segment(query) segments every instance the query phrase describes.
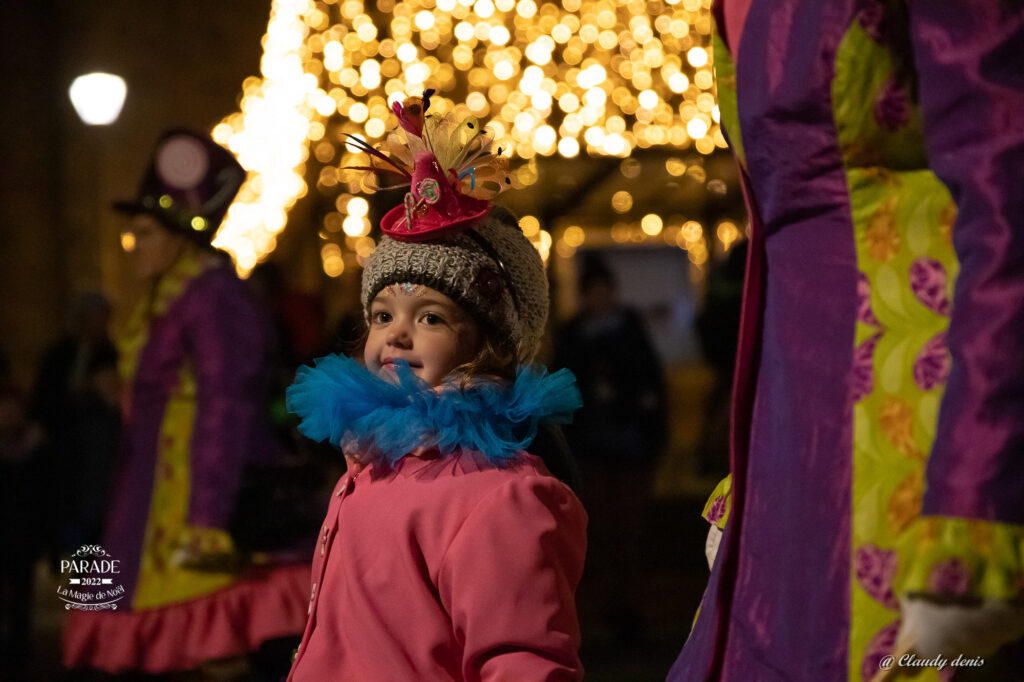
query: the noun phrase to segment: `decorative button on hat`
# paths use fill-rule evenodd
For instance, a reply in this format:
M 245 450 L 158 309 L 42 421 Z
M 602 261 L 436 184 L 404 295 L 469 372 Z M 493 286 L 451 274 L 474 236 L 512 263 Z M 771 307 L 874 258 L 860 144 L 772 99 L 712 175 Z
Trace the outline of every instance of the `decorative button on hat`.
M 136 198 L 114 202 L 114 209 L 129 215 L 146 214 L 152 216 L 168 229 L 185 233 L 205 245 L 211 242 L 232 201 L 246 178 L 246 173 L 229 151 L 216 144 L 207 136 L 186 129 L 174 129 L 164 133 L 156 144 L 149 167 L 143 178 Z

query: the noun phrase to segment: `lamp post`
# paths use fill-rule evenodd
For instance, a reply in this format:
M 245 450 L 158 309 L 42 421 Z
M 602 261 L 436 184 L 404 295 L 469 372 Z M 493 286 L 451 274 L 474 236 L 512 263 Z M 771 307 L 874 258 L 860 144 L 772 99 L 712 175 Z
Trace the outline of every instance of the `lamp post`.
M 110 126 L 118 119 L 126 98 L 127 87 L 124 79 L 114 74 L 97 72 L 77 76 L 69 86 L 68 94 L 76 113 L 81 121 L 93 130 L 86 134 L 72 134 L 80 142 L 70 146 L 66 153 L 72 174 L 77 176 L 78 183 L 70 183 L 67 221 L 72 233 L 78 237 L 70 247 L 80 255 L 71 277 L 72 281 L 100 282 L 103 291 L 117 291 L 121 289 L 120 272 L 122 265 L 118 240 L 111 239 L 114 225 L 109 223 L 105 206 L 109 201 L 105 191 L 105 181 L 107 173 L 107 136 L 95 128 Z

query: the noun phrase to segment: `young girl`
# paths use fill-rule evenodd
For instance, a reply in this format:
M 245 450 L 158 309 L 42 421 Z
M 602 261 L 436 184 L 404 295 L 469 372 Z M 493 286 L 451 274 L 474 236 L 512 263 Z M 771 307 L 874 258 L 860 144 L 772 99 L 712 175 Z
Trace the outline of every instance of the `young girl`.
M 369 328 L 361 365 L 343 356 L 328 356 L 300 370 L 288 396 L 290 409 L 302 418 L 300 429 L 309 437 L 342 447 L 349 465 L 332 498 L 314 555 L 308 623 L 289 678 L 295 682 L 333 680 L 576 680 L 582 676 L 574 592 L 583 569 L 586 513 L 569 487 L 550 474 L 544 460 L 525 451 L 544 424 L 566 422 L 580 401 L 571 373 L 548 374 L 528 367 L 542 334 L 548 310 L 547 283 L 540 258 L 508 212 L 465 194 L 439 143 L 401 167 L 409 176 L 411 188 L 404 204 L 382 218 L 384 236 L 364 270 L 362 300 Z M 422 116 L 427 100 L 410 122 L 410 104 L 396 109 L 411 142 L 440 135 L 451 122 Z M 551 465 L 565 470 L 565 459 Z

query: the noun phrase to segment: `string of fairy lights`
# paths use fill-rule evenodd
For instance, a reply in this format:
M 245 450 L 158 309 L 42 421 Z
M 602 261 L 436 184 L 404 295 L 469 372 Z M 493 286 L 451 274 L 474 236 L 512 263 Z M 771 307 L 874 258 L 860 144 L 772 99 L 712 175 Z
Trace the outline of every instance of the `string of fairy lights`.
M 218 233 L 215 245 L 231 253 L 240 272 L 246 272 L 274 249 L 290 208 L 307 192 L 307 163 L 316 163 L 316 191 L 335 197 L 335 209 L 323 218 L 321 259 L 327 275 L 341 275 L 347 258 L 360 260 L 373 252 L 368 204 L 359 173 L 344 167 L 366 164 L 344 141 L 348 133 L 375 144 L 389 132 L 391 103 L 436 88 L 430 110 L 445 113 L 458 105 L 485 122 L 500 148 L 511 157 L 522 186 L 537 181 L 537 159 L 557 154 L 570 159 L 582 154 L 626 158 L 637 148 L 666 147 L 707 155 L 726 144 L 719 127 L 710 52 L 710 0 L 406 0 L 273 0 L 259 76 L 244 81 L 240 108 L 213 129 L 213 138 L 233 151 L 250 174 Z M 636 224 L 617 224 L 610 234 L 617 242 L 659 237 L 688 249 L 695 264 L 706 258 L 703 226 L 692 221 L 670 226 L 651 213 Z M 552 248 L 560 256 L 569 255 L 586 240 L 589 230 L 579 225 L 560 226 L 555 238 L 532 216 L 524 216 L 523 226 L 546 260 Z M 739 235 L 734 224 L 723 222 L 716 231 L 726 247 Z M 609 199 L 616 210 L 630 199 L 619 194 Z

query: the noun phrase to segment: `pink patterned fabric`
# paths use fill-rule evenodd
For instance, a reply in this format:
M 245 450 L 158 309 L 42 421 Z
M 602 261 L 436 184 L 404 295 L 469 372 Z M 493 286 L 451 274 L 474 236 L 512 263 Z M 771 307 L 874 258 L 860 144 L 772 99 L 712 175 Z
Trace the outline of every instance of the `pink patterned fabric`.
M 725 497 L 720 496 L 714 500 L 710 508 L 706 517 L 707 521 L 712 523 L 716 523 L 721 520 L 724 515 L 727 508 L 727 502 Z
M 875 349 L 882 335 L 882 333 L 871 336 L 855 348 L 850 382 L 852 399 L 856 402 L 861 400 L 872 392 L 874 385 L 874 375 L 873 358 Z
M 884 129 L 894 131 L 904 127 L 909 123 L 911 115 L 911 105 L 910 94 L 900 78 L 895 77 L 888 81 L 874 105 L 874 116 L 879 125 Z
M 877 42 L 883 42 L 883 36 L 885 32 L 886 14 L 884 5 L 878 0 L 866 0 L 861 5 L 857 17 L 858 23 L 868 36 Z
M 878 327 L 882 326 L 875 316 L 871 309 L 870 294 L 871 285 L 866 273 L 858 271 L 857 291 L 858 303 L 857 319 L 861 322 L 873 326 Z
M 952 306 L 947 293 L 947 276 L 944 268 L 941 263 L 931 258 L 923 257 L 913 262 L 909 269 L 910 287 L 916 298 L 924 305 L 934 312 L 947 317 L 951 314 Z
M 309 573 L 308 564 L 293 564 L 256 572 L 251 578 L 204 597 L 160 608 L 130 612 L 71 612 L 67 618 L 63 642 L 63 664 L 67 669 L 88 666 L 114 673 L 126 671 L 163 672 L 194 669 L 205 660 L 243 655 L 258 648 L 261 643 L 274 638 L 293 635 L 302 630 L 306 620 Z
M 946 343 L 946 332 L 941 332 L 928 341 L 916 357 L 913 366 L 913 375 L 916 385 L 923 390 L 927 391 L 939 386 L 944 385 L 951 369 L 951 360 Z
M 860 666 L 861 678 L 866 682 L 872 680 L 880 669 L 880 663 L 883 657 L 889 655 L 894 651 L 897 637 L 901 623 L 901 621 L 897 620 L 883 628 L 872 638 L 865 650 L 865 654 Z
M 898 560 L 895 551 L 889 550 L 883 550 L 871 544 L 866 544 L 857 549 L 855 553 L 855 568 L 857 581 L 869 596 L 876 601 L 890 609 L 898 610 L 899 606 L 892 587 L 898 564 Z
M 932 569 L 929 579 L 929 591 L 937 595 L 950 596 L 961 596 L 967 593 L 970 585 L 970 569 L 965 563 L 958 559 L 953 558 L 936 564 Z
M 952 305 L 947 292 L 947 275 L 942 264 L 931 258 L 923 257 L 916 260 L 910 267 L 909 274 L 911 289 L 916 298 L 930 310 L 944 316 L 949 316 L 952 311 Z M 930 390 L 946 383 L 951 367 L 951 361 L 946 342 L 946 332 L 943 331 L 929 340 L 916 357 L 913 366 L 913 375 L 916 385 L 923 390 Z

